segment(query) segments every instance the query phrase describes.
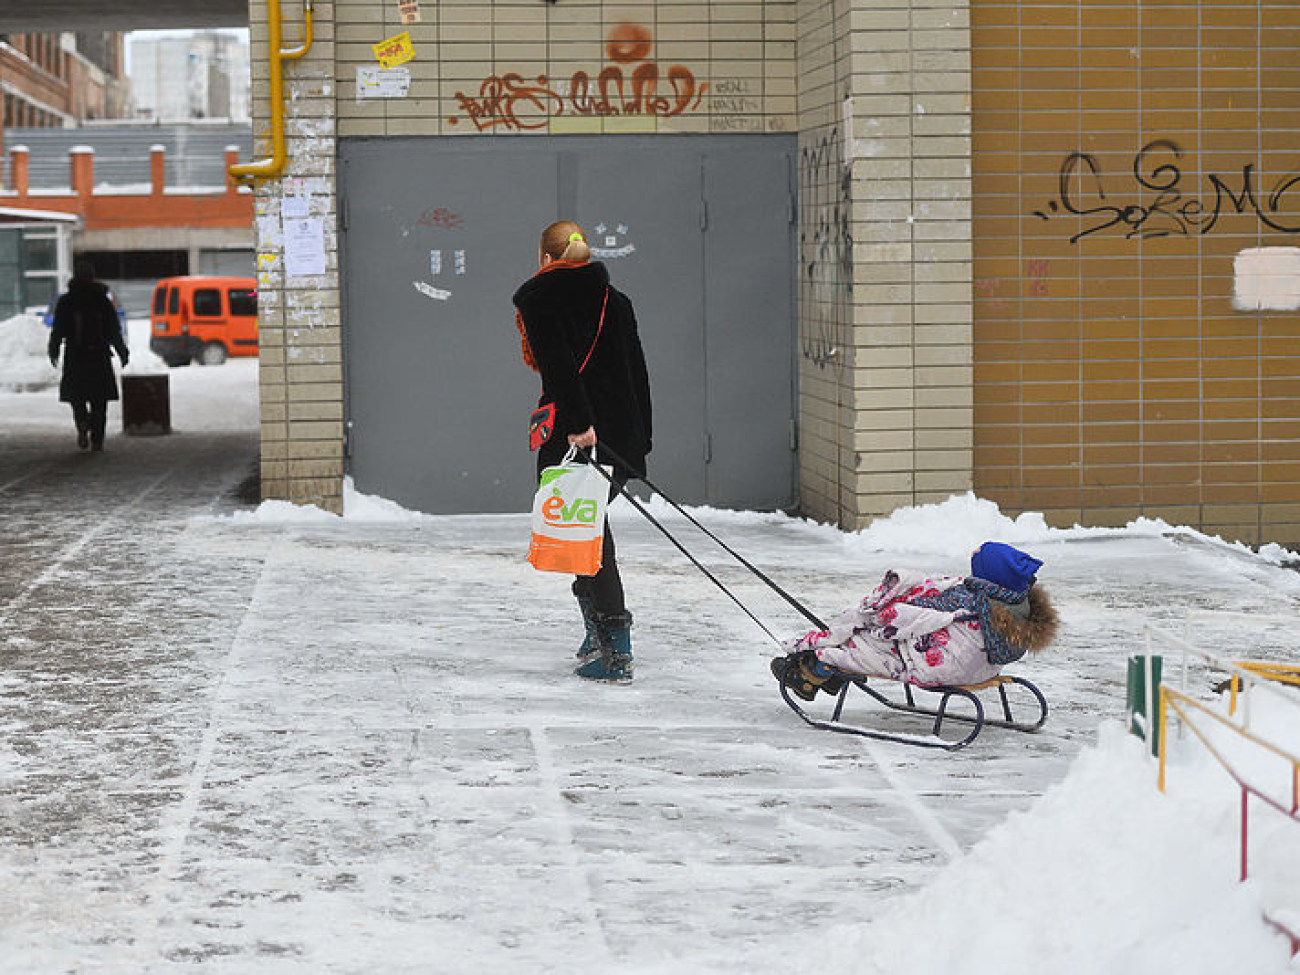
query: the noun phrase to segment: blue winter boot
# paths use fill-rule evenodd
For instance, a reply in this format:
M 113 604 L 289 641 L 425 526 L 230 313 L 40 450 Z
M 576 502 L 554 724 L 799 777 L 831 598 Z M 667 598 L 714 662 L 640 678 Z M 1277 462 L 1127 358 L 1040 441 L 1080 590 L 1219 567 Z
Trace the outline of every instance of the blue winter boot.
M 580 662 L 585 662 L 600 652 L 596 639 L 597 624 L 596 619 L 596 613 L 593 600 L 589 597 L 580 595 L 576 597 L 582 614 L 585 630 L 585 636 L 575 655 Z
M 626 613 L 605 615 L 595 613 L 595 629 L 594 644 L 598 652 L 575 669 L 575 674 L 585 679 L 608 683 L 631 683 L 633 676 L 633 661 L 630 634 L 632 619 L 631 614 Z

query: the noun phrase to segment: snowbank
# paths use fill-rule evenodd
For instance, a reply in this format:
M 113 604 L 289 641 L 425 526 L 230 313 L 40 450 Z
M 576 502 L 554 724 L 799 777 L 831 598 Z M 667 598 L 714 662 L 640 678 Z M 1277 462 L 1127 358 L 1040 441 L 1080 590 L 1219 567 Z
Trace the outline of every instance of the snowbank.
M 42 390 L 57 385 L 60 374 L 50 363 L 46 354 L 49 334 L 39 313 L 28 312 L 0 321 L 0 390 L 22 392 Z
M 255 510 L 250 512 L 237 512 L 229 516 L 200 516 L 194 521 L 229 521 L 272 525 L 302 523 L 333 523 L 341 520 L 376 523 L 421 521 L 432 516 L 406 509 L 399 504 L 383 498 L 363 494 L 355 489 L 351 476 L 344 478 L 343 492 L 344 512 L 342 517 L 311 504 L 301 505 L 286 501 L 268 500 L 261 502 Z
M 907 971 L 909 975 L 950 975 L 954 972 L 1038 975 L 1050 971 L 1102 975 L 1126 972 L 1205 973 L 1235 971 L 1259 975 L 1300 971 L 1300 962 L 1291 965 L 1288 941 L 1263 920 L 1265 909 L 1285 914 L 1274 898 L 1293 886 L 1300 855 L 1300 826 L 1261 806 L 1252 815 L 1252 849 L 1270 851 L 1251 860 L 1256 878 L 1243 884 L 1237 880 L 1239 794 L 1230 779 L 1193 740 L 1184 741 L 1169 775 L 1167 796 L 1156 789 L 1154 766 L 1139 741 L 1112 722 L 1102 726 L 1099 743 L 1079 756 L 1068 777 L 1026 812 L 1013 814 L 923 889 L 898 900 L 885 913 L 860 926 L 816 933 L 816 950 L 789 953 L 793 972 L 852 971 L 863 974 Z

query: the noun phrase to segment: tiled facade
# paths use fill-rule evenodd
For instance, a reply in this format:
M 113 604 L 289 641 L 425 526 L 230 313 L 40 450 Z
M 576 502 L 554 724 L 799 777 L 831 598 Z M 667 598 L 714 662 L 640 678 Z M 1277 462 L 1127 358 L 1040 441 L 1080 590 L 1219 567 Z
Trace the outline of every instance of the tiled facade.
M 1250 541 L 1300 538 L 1295 312 L 1242 309 L 1282 256 L 1269 252 L 1234 270 L 1242 250 L 1295 244 L 1295 234 L 1270 227 L 1300 222 L 1300 185 L 1286 182 L 1296 167 L 1296 8 L 1253 4 L 990 3 L 985 0 L 815 0 L 622 4 L 597 0 L 452 0 L 419 4 L 420 22 L 403 24 L 397 0 L 337 0 L 316 5 L 316 42 L 307 57 L 288 66 L 290 158 L 286 179 L 262 184 L 257 197 L 263 301 L 263 493 L 338 508 L 344 460 L 343 375 L 336 249 L 335 137 L 798 131 L 800 164 L 799 287 L 800 491 L 804 513 L 855 528 L 888 511 L 974 489 L 1012 510 L 1041 509 L 1060 522 L 1112 523 L 1145 512 Z M 284 194 L 310 198 L 310 213 L 327 221 L 330 265 L 322 278 L 285 279 L 278 218 Z M 375 44 L 406 32 L 414 49 L 395 97 L 377 97 Z M 266 124 L 265 7 L 253 4 L 256 132 Z M 284 4 L 287 44 L 296 44 L 300 6 Z
M 805 513 L 856 529 L 900 506 L 939 500 L 971 488 L 972 439 L 969 33 L 967 5 L 943 0 L 833 0 L 801 3 L 799 26 L 801 185 L 800 269 L 801 503 Z
M 972 6 L 974 63 L 976 490 L 1007 508 L 1041 510 L 1055 523 L 1124 524 L 1140 514 L 1244 541 L 1300 542 L 1300 204 L 1300 8 L 1293 4 L 1218 3 L 1002 3 L 974 0 Z M 1276 270 L 1281 293 L 1260 301 L 1251 288 Z
M 334 4 L 316 2 L 313 45 L 305 58 L 286 63 L 286 137 L 289 159 L 283 179 L 259 181 L 255 201 L 258 244 L 261 416 L 261 474 L 263 495 L 341 511 L 344 468 L 343 369 L 338 264 L 335 118 L 336 114 Z M 327 264 L 324 275 L 290 278 L 285 274 L 282 218 L 285 198 L 305 199 L 306 216 L 323 221 Z M 266 57 L 266 6 L 254 3 L 251 36 L 253 46 L 254 132 L 257 151 L 270 155 L 266 115 L 269 68 Z M 302 35 L 301 4 L 283 3 L 284 48 L 297 47 Z

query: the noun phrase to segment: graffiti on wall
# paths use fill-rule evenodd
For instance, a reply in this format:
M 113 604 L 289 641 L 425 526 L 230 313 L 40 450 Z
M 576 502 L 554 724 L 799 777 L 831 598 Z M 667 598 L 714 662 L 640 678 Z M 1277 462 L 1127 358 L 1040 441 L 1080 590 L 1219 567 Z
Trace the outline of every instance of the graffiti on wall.
M 1114 179 L 1106 180 L 1094 156 L 1076 151 L 1065 157 L 1058 172 L 1058 196 L 1032 214 L 1044 220 L 1063 213 L 1083 217 L 1086 226 L 1070 238 L 1071 243 L 1092 235 L 1110 231 L 1131 239 L 1202 235 L 1210 233 L 1224 213 L 1252 214 L 1264 228 L 1286 233 L 1300 233 L 1300 173 L 1284 174 L 1266 187 L 1257 176 L 1253 163 L 1244 165 L 1239 176 L 1208 173 L 1204 176 L 1209 188 L 1198 196 L 1194 186 L 1189 191 L 1180 162 L 1184 151 L 1172 140 L 1158 139 L 1148 143 L 1132 157 L 1132 185 L 1116 191 Z M 1155 194 L 1149 202 L 1140 201 Z
M 802 217 L 800 230 L 801 298 L 805 318 L 801 341 L 801 355 L 819 368 L 844 364 L 842 335 L 848 326 L 851 309 L 853 270 L 851 221 L 852 184 L 851 168 L 843 163 L 842 137 L 838 129 L 832 129 L 819 140 L 802 148 L 800 169 Z
M 698 109 L 710 85 L 698 82 L 690 68 L 676 63 L 661 71 L 659 64 L 649 59 L 654 44 L 650 30 L 640 24 L 617 24 L 607 35 L 605 53 L 610 62 L 593 75 L 583 70 L 575 71 L 568 81 L 553 81 L 543 74 L 532 81 L 515 72 L 489 76 L 482 81 L 476 94 L 454 93 L 461 113 L 480 131 L 500 129 L 514 131 L 544 128 L 552 117 L 565 115 L 594 116 L 641 115 L 670 117 Z M 447 118 L 450 125 L 459 125 L 461 114 Z

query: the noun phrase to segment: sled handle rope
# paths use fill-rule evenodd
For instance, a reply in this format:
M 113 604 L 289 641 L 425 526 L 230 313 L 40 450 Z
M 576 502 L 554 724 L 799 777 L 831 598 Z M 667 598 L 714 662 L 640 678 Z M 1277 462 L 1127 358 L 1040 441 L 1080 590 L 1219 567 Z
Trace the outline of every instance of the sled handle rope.
M 733 549 L 702 524 L 643 474 L 632 473 L 632 477 L 639 480 L 670 504 L 673 508 L 734 558 L 793 607 L 819 630 L 826 630 L 826 625 L 804 605 L 759 569 Z M 597 468 L 608 481 L 680 551 L 735 603 L 780 647 L 782 643 L 726 586 L 697 559 L 627 490 L 597 464 Z M 630 472 L 634 469 L 606 445 L 600 445 L 599 449 L 614 459 L 621 466 Z

